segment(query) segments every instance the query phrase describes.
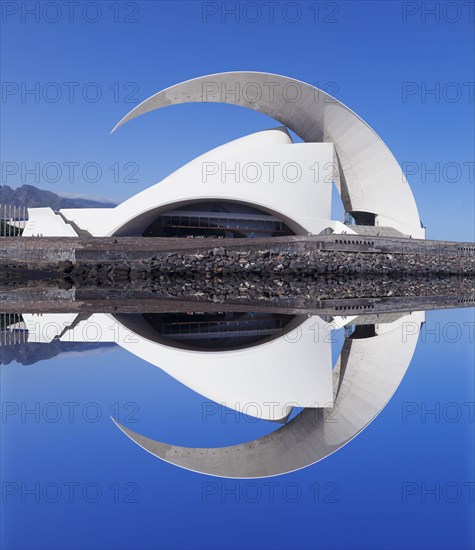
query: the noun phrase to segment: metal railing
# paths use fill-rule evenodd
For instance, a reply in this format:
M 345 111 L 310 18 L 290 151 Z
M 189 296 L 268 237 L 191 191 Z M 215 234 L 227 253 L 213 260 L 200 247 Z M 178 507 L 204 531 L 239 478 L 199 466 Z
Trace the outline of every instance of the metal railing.
M 0 346 L 20 344 L 26 343 L 28 339 L 28 331 L 22 317 L 20 314 L 6 313 L 0 313 Z
M 22 236 L 21 235 L 28 221 L 28 210 L 26 207 L 22 207 L 11 205 L 0 204 L 0 238 L 6 237 Z

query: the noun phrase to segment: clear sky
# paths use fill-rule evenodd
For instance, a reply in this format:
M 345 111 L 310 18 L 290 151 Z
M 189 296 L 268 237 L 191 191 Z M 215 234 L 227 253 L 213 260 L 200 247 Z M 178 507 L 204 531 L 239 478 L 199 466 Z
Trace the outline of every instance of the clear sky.
M 134 105 L 165 87 L 193 77 L 222 71 L 253 70 L 280 73 L 320 86 L 348 105 L 378 132 L 407 171 L 429 238 L 474 240 L 474 5 L 469 2 L 285 2 L 256 4 L 252 2 L 105 2 L 100 3 L 2 2 L 1 73 L 2 80 L 1 127 L 2 183 L 16 187 L 25 182 L 62 193 L 110 197 L 120 201 L 156 182 L 186 162 L 213 147 L 240 136 L 277 125 L 274 121 L 258 113 L 223 105 L 185 105 L 154 113 L 130 123 L 111 137 L 109 131 Z

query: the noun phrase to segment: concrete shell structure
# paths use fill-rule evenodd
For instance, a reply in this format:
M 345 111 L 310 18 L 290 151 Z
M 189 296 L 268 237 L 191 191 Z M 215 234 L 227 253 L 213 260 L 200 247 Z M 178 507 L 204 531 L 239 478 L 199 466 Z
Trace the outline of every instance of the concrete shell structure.
M 331 194 L 331 165 L 333 150 L 331 144 L 294 144 L 285 129 L 276 129 L 253 134 L 221 146 L 197 158 L 155 185 L 136 195 L 115 208 L 101 210 L 99 217 L 90 210 L 81 209 L 60 211 L 66 218 L 96 236 L 123 236 L 140 235 L 157 217 L 159 213 L 171 208 L 208 200 L 216 200 L 249 205 L 283 220 L 297 233 L 319 232 L 328 226 L 330 218 Z M 315 162 L 326 168 L 316 173 L 311 169 Z
M 357 233 L 359 224 L 393 229 L 404 235 L 423 239 L 425 235 L 411 190 L 398 163 L 378 135 L 350 109 L 324 92 L 308 84 L 282 76 L 264 73 L 236 72 L 200 77 L 174 86 L 156 94 L 132 110 L 117 126 L 147 112 L 171 105 L 190 102 L 217 102 L 243 106 L 268 115 L 296 133 L 306 143 L 293 143 L 286 130 L 281 128 L 251 135 L 221 146 L 192 161 L 157 184 L 136 195 L 115 208 L 107 209 L 65 209 L 56 214 L 50 209 L 29 209 L 29 221 L 23 236 L 75 236 L 83 232 L 95 236 L 121 236 L 140 235 L 165 209 L 178 208 L 202 201 L 213 200 L 252 206 L 261 212 L 282 221 L 296 234 L 320 233 L 326 229 L 339 233 Z M 346 211 L 356 219 L 356 226 L 346 226 L 330 219 L 332 180 L 336 184 Z
M 25 236 L 40 234 L 44 236 L 76 236 L 75 227 L 86 231 L 93 236 L 137 236 L 142 234 L 162 212 L 205 201 L 216 201 L 253 207 L 261 212 L 284 222 L 295 234 L 319 233 L 327 227 L 339 225 L 330 221 L 333 148 L 331 144 L 293 143 L 287 131 L 281 128 L 253 134 L 221 146 L 195 159 L 160 182 L 129 199 L 115 208 L 97 209 L 63 209 L 57 215 L 49 209 L 30 209 L 30 220 L 24 232 Z

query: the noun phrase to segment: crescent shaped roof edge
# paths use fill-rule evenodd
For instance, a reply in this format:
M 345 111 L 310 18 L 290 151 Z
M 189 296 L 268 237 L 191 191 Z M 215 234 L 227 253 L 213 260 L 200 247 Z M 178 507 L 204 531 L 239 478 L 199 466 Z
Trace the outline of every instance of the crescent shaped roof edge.
M 130 120 L 148 112 L 174 104 L 208 102 L 233 104 L 251 109 L 271 117 L 292 130 L 306 142 L 330 142 L 334 144 L 339 176 L 336 180 L 346 212 L 367 212 L 381 217 L 381 225 L 393 224 L 396 229 L 415 238 L 425 238 L 413 194 L 401 168 L 386 144 L 370 126 L 347 106 L 329 94 L 307 83 L 277 74 L 247 71 L 212 74 L 191 79 L 167 88 L 153 95 L 131 110 L 115 127 L 112 132 Z M 260 96 L 256 99 L 245 98 L 226 88 L 223 93 L 222 86 L 228 84 L 244 86 L 262 86 Z M 290 85 L 300 87 L 298 99 L 283 98 L 283 90 Z M 281 97 L 273 91 L 264 99 L 262 90 L 275 84 L 281 86 Z M 205 82 L 211 87 L 204 98 L 202 86 Z
M 152 95 L 131 110 L 115 125 L 110 134 L 114 133 L 118 128 L 122 126 L 127 122 L 142 115 L 174 104 L 200 102 L 207 102 L 200 99 L 193 99 L 189 98 L 189 101 L 181 101 L 158 104 L 158 99 L 174 89 L 178 89 L 191 83 L 197 83 L 206 79 L 217 77 L 223 77 L 235 75 L 254 75 L 262 77 L 274 77 L 297 83 L 301 85 L 317 91 L 324 99 L 324 101 L 333 102 L 341 106 L 350 113 L 375 134 L 388 150 L 390 150 L 380 136 L 361 117 L 345 104 L 330 94 L 317 87 L 295 78 L 275 73 L 271 73 L 256 71 L 225 71 L 227 72 L 214 73 L 197 77 L 180 82 L 167 87 Z M 238 106 L 249 107 L 248 105 L 240 105 Z M 228 103 L 224 101 L 219 101 L 222 103 Z
M 203 102 L 202 98 L 200 99 L 190 99 L 190 101 L 171 102 L 160 105 L 155 105 L 159 97 L 173 90 L 191 83 L 196 83 L 205 79 L 216 77 L 222 77 L 234 75 L 257 75 L 267 77 L 276 77 L 280 79 L 286 79 L 300 84 L 316 90 L 325 97 L 342 105 L 351 112 L 364 123 L 366 124 L 359 116 L 333 96 L 322 90 L 300 80 L 275 73 L 271 73 L 256 71 L 225 71 L 227 72 L 214 73 L 192 78 L 172 85 L 157 92 L 146 99 L 136 106 L 130 111 L 115 125 L 110 134 L 114 133 L 118 128 L 127 122 L 143 114 L 168 106 L 181 103 Z M 248 107 L 246 104 L 240 106 Z
M 266 452 L 271 451 L 270 455 L 275 455 L 275 451 L 272 447 L 268 449 L 268 445 L 272 446 L 273 440 L 279 441 L 284 434 L 288 431 L 288 427 L 297 420 L 304 425 L 308 423 L 310 416 L 315 417 L 315 409 L 304 409 L 296 418 L 276 430 L 258 439 L 235 445 L 212 448 L 184 447 L 170 444 L 149 438 L 127 428 L 110 416 L 115 425 L 132 441 L 147 452 L 169 464 L 197 473 L 226 478 L 243 479 L 263 478 L 290 473 L 304 468 L 316 462 L 314 459 L 294 466 L 275 464 L 273 468 L 268 470 L 265 464 L 256 464 L 250 460 L 248 469 L 245 464 L 249 452 L 253 453 L 264 447 Z M 242 455 L 236 453 L 240 450 L 244 451 Z M 329 454 L 338 450 L 334 449 Z
M 193 472 L 220 477 L 239 479 L 265 478 L 290 473 L 304 468 L 332 454 L 356 436 L 360 429 L 355 431 L 341 444 L 324 443 L 325 414 L 322 409 L 305 408 L 297 416 L 274 431 L 256 439 L 239 444 L 217 447 L 202 448 L 178 446 L 149 438 L 125 427 L 111 416 L 111 420 L 128 438 L 140 447 L 154 456 L 170 464 Z M 333 375 L 336 382 L 344 375 L 348 353 L 335 367 Z M 307 445 L 305 440 L 317 430 L 321 433 L 318 438 L 319 442 Z M 290 455 L 282 459 L 278 456 L 282 453 Z M 314 457 L 316 444 L 319 448 Z M 294 445 L 303 448 L 292 449 Z M 334 393 L 339 394 L 339 387 Z

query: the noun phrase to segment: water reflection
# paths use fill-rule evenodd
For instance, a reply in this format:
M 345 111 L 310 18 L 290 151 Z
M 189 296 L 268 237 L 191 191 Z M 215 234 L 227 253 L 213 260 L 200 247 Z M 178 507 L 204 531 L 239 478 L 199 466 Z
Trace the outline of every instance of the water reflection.
M 399 385 L 411 361 L 425 315 L 423 311 L 370 312 L 358 315 L 297 315 L 266 312 L 218 311 L 174 311 L 142 314 L 76 313 L 27 314 L 2 316 L 1 361 L 6 364 L 13 360 L 27 365 L 66 352 L 90 351 L 118 345 L 140 358 L 158 367 L 205 398 L 250 416 L 284 424 L 263 437 L 243 444 L 218 448 L 190 448 L 159 442 L 117 424 L 122 431 L 141 447 L 167 462 L 198 472 L 227 477 L 264 477 L 293 471 L 317 462 L 340 448 L 358 434 L 380 413 Z M 342 329 L 345 335 L 342 349 L 336 363 L 332 363 L 332 333 Z M 289 421 L 293 408 L 303 409 Z
M 424 312 L 412 312 L 405 315 L 381 317 L 377 323 L 368 324 L 366 318 L 334 319 L 335 328 L 351 323 L 356 327 L 345 340 L 340 356 L 332 373 L 332 401 L 325 404 L 321 402 L 308 406 L 293 419 L 277 430 L 261 438 L 238 445 L 219 448 L 190 448 L 166 444 L 143 436 L 118 424 L 124 433 L 146 450 L 170 463 L 198 472 L 224 477 L 247 478 L 270 476 L 290 472 L 315 463 L 339 449 L 359 433 L 379 414 L 396 390 L 409 366 L 417 344 L 419 329 L 424 320 Z M 329 324 L 317 317 L 311 317 L 298 327 L 304 334 L 316 326 L 325 329 Z M 302 339 L 296 339 L 297 345 L 294 349 L 299 363 L 306 353 Z M 314 363 L 328 341 L 325 333 L 318 349 L 312 348 Z M 290 382 L 294 363 L 289 362 L 287 372 L 288 378 L 280 383 Z M 275 357 L 276 349 L 269 349 L 269 356 Z M 277 339 L 271 347 L 277 344 Z

